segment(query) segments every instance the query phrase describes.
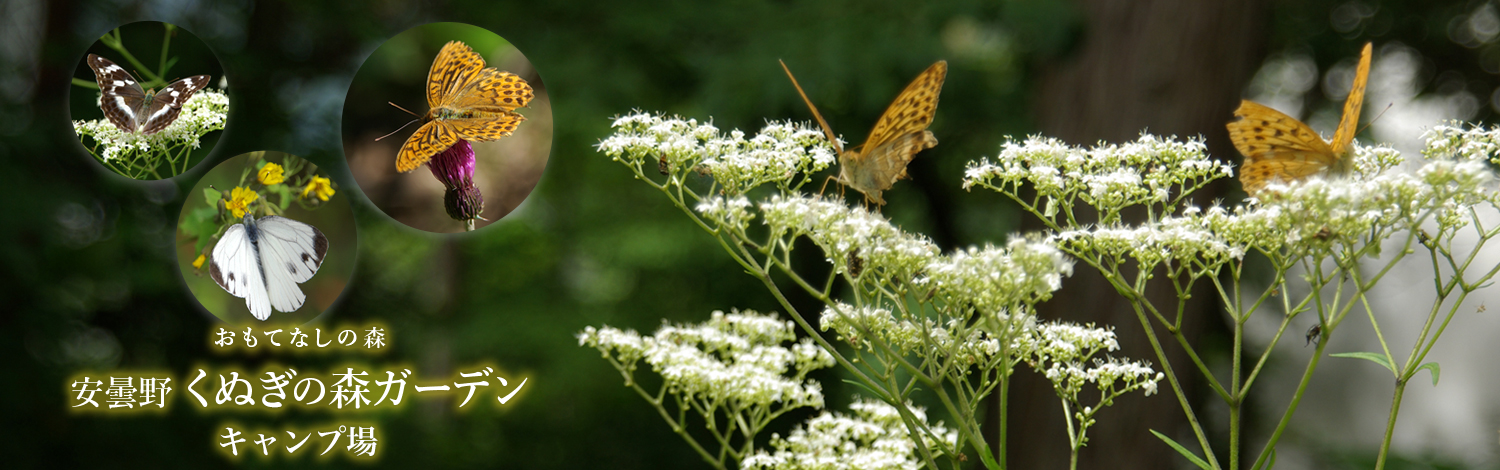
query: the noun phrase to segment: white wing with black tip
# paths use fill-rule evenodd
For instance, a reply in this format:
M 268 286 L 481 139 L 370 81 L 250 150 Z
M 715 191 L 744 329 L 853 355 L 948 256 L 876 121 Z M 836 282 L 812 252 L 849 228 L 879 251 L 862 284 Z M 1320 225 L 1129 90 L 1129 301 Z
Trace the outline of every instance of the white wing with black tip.
M 219 285 L 232 295 L 246 299 L 247 308 L 257 319 L 265 320 L 271 312 L 271 305 L 261 270 L 259 257 L 245 225 L 237 224 L 230 227 L 218 241 L 212 253 L 212 260 L 210 264 L 210 275 Z
M 296 310 L 304 304 L 306 297 L 297 284 L 311 279 L 320 267 L 329 245 L 325 235 L 311 225 L 283 217 L 269 216 L 259 219 L 255 224 L 259 232 L 258 245 L 262 269 L 265 274 L 266 288 L 272 307 L 279 311 L 288 312 Z

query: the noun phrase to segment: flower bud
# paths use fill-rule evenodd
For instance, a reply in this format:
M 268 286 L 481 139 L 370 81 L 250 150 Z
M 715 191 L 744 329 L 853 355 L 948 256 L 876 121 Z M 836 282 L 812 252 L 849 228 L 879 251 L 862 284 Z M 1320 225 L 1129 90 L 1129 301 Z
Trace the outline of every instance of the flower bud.
M 483 212 L 484 201 L 481 191 L 471 183 L 465 186 L 455 188 L 451 187 L 445 192 L 444 204 L 449 216 L 455 220 L 466 221 L 477 219 Z

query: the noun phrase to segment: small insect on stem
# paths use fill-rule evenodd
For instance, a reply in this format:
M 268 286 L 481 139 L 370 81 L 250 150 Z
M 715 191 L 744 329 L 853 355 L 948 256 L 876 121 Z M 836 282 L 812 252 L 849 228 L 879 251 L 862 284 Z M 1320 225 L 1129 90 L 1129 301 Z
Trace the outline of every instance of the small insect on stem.
M 1326 241 L 1333 235 L 1329 228 L 1325 226 L 1320 229 L 1314 236 L 1319 240 Z
M 670 168 L 667 160 L 664 155 L 658 158 L 658 168 L 659 172 L 663 175 L 668 175 L 670 172 Z
M 860 248 L 856 247 L 848 253 L 846 261 L 847 270 L 851 277 L 858 278 L 864 270 L 864 260 L 859 256 Z
M 1312 342 L 1317 341 L 1321 338 L 1321 324 L 1317 324 L 1312 326 L 1306 333 L 1306 342 L 1305 347 L 1311 344 Z

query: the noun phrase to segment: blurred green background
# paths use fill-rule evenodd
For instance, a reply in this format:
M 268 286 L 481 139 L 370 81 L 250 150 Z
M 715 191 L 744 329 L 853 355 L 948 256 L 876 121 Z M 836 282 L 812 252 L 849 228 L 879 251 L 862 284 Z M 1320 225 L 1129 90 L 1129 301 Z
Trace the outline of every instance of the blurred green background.
M 964 163 L 995 152 L 1005 137 L 1041 133 L 1077 144 L 1134 139 L 1141 131 L 1205 137 L 1214 156 L 1237 163 L 1223 126 L 1240 98 L 1291 90 L 1303 117 L 1334 112 L 1343 97 L 1321 79 L 1369 41 L 1414 47 L 1414 94 L 1449 98 L 1455 118 L 1491 120 L 1500 59 L 1495 9 L 1491 2 L 1196 0 L 975 1 L 916 2 L 892 0 L 677 2 L 291 2 L 123 1 L 47 2 L 8 0 L 0 10 L 0 199 L 7 202 L 0 224 L 0 259 L 7 281 L 0 284 L 0 344 L 6 386 L 0 387 L 0 451 L 10 468 L 222 467 L 214 437 L 227 420 L 258 426 L 318 424 L 343 416 L 295 412 L 273 418 L 252 413 L 201 412 L 178 397 L 169 415 L 120 418 L 70 415 L 65 380 L 79 370 L 166 369 L 180 377 L 202 362 L 259 369 L 266 357 L 223 357 L 207 351 L 206 333 L 221 324 L 201 312 L 176 272 L 173 237 L 176 216 L 207 168 L 246 151 L 277 150 L 308 157 L 346 190 L 358 225 L 358 262 L 346 294 L 333 307 L 333 322 L 385 321 L 394 344 L 384 358 L 314 357 L 279 358 L 302 369 L 324 370 L 344 360 L 412 364 L 421 375 L 443 375 L 486 361 L 528 381 L 524 397 L 500 408 L 457 414 L 448 406 L 406 406 L 396 412 L 351 417 L 375 421 L 381 441 L 379 468 L 703 468 L 703 464 L 592 350 L 579 348 L 572 335 L 589 324 L 651 331 L 663 321 L 701 321 L 713 309 L 777 310 L 771 297 L 663 199 L 591 147 L 609 133 L 609 117 L 638 109 L 675 113 L 753 132 L 769 119 L 812 119 L 775 61 L 783 58 L 836 131 L 856 144 L 903 85 L 938 58 L 951 65 L 933 130 L 941 144 L 915 158 L 907 180 L 887 192 L 886 214 L 906 229 L 926 233 L 945 249 L 992 241 L 1029 227 L 997 194 L 960 190 Z M 433 235 L 385 218 L 359 191 L 342 156 L 341 118 L 351 81 L 367 57 L 386 40 L 416 25 L 440 21 L 466 22 L 500 34 L 526 55 L 551 91 L 555 124 L 550 161 L 537 189 L 515 212 L 478 234 Z M 231 84 L 231 121 L 205 162 L 174 180 L 129 182 L 104 170 L 79 149 L 68 124 L 70 81 L 90 44 L 110 28 L 140 20 L 170 21 L 196 34 L 218 58 Z M 1180 432 L 1181 412 L 1168 394 L 1119 401 L 1091 432 L 1081 468 L 1163 468 L 1185 464 L 1145 430 Z M 1017 468 L 1061 468 L 1068 455 L 1051 390 L 1033 383 L 1013 391 L 1010 462 Z M 1136 322 L 1080 274 L 1044 316 L 1115 324 L 1126 356 L 1149 358 Z M 1188 325 L 1194 337 L 1221 357 L 1229 350 L 1216 312 L 1206 311 Z M 1317 467 L 1360 464 L 1374 449 L 1328 448 L 1308 439 Z M 342 459 L 320 461 L 302 456 L 291 461 L 244 458 L 246 467 L 356 467 Z M 857 393 L 828 372 L 819 377 L 835 410 Z M 1289 88 L 1265 67 L 1283 62 L 1312 75 Z M 1446 466 L 1471 457 L 1425 453 L 1400 463 Z M 1227 182 L 1205 191 L 1205 199 L 1238 199 L 1238 185 Z M 783 417 L 782 433 L 807 414 Z

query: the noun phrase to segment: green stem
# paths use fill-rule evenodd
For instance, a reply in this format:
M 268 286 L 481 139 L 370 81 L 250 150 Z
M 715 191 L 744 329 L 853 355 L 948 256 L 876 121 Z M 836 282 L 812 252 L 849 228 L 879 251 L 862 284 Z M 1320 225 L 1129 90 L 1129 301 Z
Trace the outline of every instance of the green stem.
M 1388 417 L 1387 426 L 1378 455 L 1375 470 L 1382 470 L 1385 464 L 1397 418 L 1407 382 L 1403 380 L 1398 380 L 1393 394 L 1392 403 Z

